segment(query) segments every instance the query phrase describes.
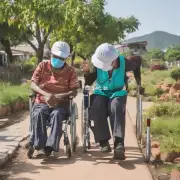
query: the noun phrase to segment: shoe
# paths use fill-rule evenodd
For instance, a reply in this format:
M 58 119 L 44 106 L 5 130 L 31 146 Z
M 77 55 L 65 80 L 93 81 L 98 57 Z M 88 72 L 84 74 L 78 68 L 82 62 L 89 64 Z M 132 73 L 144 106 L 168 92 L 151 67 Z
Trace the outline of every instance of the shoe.
M 110 152 L 112 151 L 110 145 L 108 141 L 104 143 L 100 143 L 101 148 L 101 152 L 105 153 Z
M 45 154 L 46 156 L 50 156 L 53 151 L 53 148 L 49 146 L 47 146 L 44 148 Z
M 37 156 L 37 158 L 41 158 L 45 157 L 45 153 L 44 149 L 39 149 L 41 150 L 37 150 L 36 158 Z
M 119 160 L 125 160 L 126 159 L 125 152 L 124 144 L 122 143 L 117 143 L 114 150 L 114 159 Z
M 30 160 L 31 159 L 33 155 L 35 150 L 33 146 L 29 145 L 27 152 L 27 156 Z

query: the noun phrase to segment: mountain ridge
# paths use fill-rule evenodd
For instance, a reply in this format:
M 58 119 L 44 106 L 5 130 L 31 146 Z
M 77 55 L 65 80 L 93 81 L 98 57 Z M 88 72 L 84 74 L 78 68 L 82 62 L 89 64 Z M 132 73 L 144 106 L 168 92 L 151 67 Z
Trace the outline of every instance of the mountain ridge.
M 122 43 L 130 43 L 134 42 L 147 41 L 148 43 L 147 48 L 148 50 L 156 48 L 158 48 L 162 50 L 164 50 L 173 45 L 180 45 L 180 36 L 163 31 L 154 31 L 154 32 L 137 37 L 134 37 L 126 40 Z

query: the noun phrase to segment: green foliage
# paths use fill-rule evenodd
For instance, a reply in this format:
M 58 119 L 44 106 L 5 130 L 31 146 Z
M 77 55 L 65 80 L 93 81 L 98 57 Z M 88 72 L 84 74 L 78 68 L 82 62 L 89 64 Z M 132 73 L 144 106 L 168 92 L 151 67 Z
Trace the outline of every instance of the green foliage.
M 180 165 L 178 164 L 164 164 L 162 165 L 158 168 L 160 173 L 166 173 L 170 174 L 173 170 L 177 170 L 180 171 Z
M 152 133 L 154 139 L 159 141 L 161 145 L 161 151 L 170 152 L 179 152 L 180 146 L 180 141 L 179 137 L 180 129 L 180 120 L 179 116 L 175 116 L 171 117 L 167 116 L 162 116 L 152 121 L 151 129 L 151 133 Z
M 156 85 L 162 83 L 167 84 L 174 83 L 174 81 L 170 76 L 171 71 L 169 70 L 155 71 L 151 72 L 149 69 L 145 68 L 144 70 L 144 67 L 141 71 L 142 75 L 142 85 L 145 89 L 145 99 L 150 100 L 156 100 L 156 98 L 163 94 L 163 90 L 160 90 L 162 89 L 156 87 Z M 135 93 L 136 87 L 136 83 L 134 79 L 129 83 L 129 91 L 130 89 L 129 95 L 135 96 L 136 92 Z
M 125 37 L 126 34 L 133 32 L 137 30 L 140 23 L 134 16 L 127 18 L 116 18 L 105 12 L 105 0 L 94 0 L 89 2 L 83 1 L 77 1 L 71 0 L 67 1 L 51 0 L 33 0 L 29 1 L 25 0 L 17 0 L 12 3 L 8 0 L 2 0 L 0 3 L 0 22 L 6 24 L 9 30 L 15 29 L 12 34 L 20 34 L 20 38 L 29 43 L 36 52 L 38 59 L 38 61 L 42 61 L 44 46 L 48 38 L 52 32 L 51 39 L 51 43 L 58 40 L 62 40 L 66 41 L 71 45 L 71 49 L 84 56 L 85 57 L 90 57 L 98 45 L 104 42 L 115 43 L 113 42 L 118 42 Z M 34 46 L 30 40 L 33 38 L 37 39 L 38 47 Z M 7 37 L 11 36 L 8 32 Z M 22 34 L 16 32 L 24 32 Z M 3 27 L 3 32 L 5 29 Z
M 145 58 L 149 60 L 152 59 L 159 59 L 163 60 L 164 58 L 164 52 L 157 48 L 158 49 L 154 49 L 150 50 L 147 54 L 146 52 Z
M 83 1 L 66 1 L 64 4 L 68 10 L 66 12 L 66 16 L 65 23 L 60 26 L 58 30 L 53 33 L 51 37 L 52 41 L 53 42 L 57 40 L 61 39 L 68 42 L 71 46 L 71 48 L 79 54 L 85 57 L 90 57 L 95 50 L 97 46 L 102 43 L 106 42 L 110 43 L 119 42 L 120 39 L 124 38 L 126 33 L 130 33 L 135 31 L 138 28 L 139 22 L 135 17 L 125 18 L 117 18 L 112 16 L 104 11 L 105 4 L 105 0 L 98 0 L 94 1 L 90 1 L 88 4 Z
M 151 118 L 156 117 L 167 116 L 171 116 L 171 117 L 180 115 L 180 105 L 176 103 L 172 102 L 160 102 L 162 103 L 158 102 L 160 103 L 155 103 L 148 109 L 146 113 L 147 117 L 153 117 Z
M 163 94 L 163 90 L 155 87 L 154 85 L 150 85 L 146 86 L 146 94 L 152 96 L 158 96 L 158 97 Z
M 38 61 L 36 57 L 32 57 L 31 59 L 24 61 L 23 66 L 24 71 L 26 72 L 30 72 L 34 71 L 35 67 L 36 68 Z
M 32 47 L 36 52 L 39 61 L 41 61 L 43 57 L 43 54 L 44 46 L 51 32 L 57 28 L 59 26 L 64 23 L 64 19 L 65 9 L 64 5 L 58 0 L 33 0 L 29 1 L 23 0 L 17 0 L 13 3 L 8 0 L 3 0 L 1 1 L 0 2 L 0 22 L 8 24 L 9 27 L 14 27 L 18 28 L 21 32 L 24 32 L 24 36 L 28 37 L 28 38 L 24 40 L 32 46 Z M 36 38 L 38 45 L 38 47 L 31 43 L 32 38 Z
M 22 100 L 27 102 L 28 100 L 29 89 L 29 85 L 28 84 L 26 85 L 14 86 L 10 84 L 2 83 L 1 81 L 0 86 L 1 87 L 0 90 L 1 90 L 0 97 L 0 106 L 5 105 L 9 105 L 18 100 Z
M 169 48 L 168 48 L 165 54 L 165 59 L 168 61 L 175 61 L 180 59 L 180 45 L 175 45 L 177 46 L 173 46 Z
M 180 68 L 176 68 L 172 70 L 170 75 L 172 79 L 175 79 L 173 80 L 178 81 L 180 78 Z

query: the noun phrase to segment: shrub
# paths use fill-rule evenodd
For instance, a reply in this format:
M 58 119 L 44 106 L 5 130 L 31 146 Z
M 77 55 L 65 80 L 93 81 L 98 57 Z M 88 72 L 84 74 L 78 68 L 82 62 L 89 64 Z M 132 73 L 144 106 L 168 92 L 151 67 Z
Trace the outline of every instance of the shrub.
M 147 110 L 146 115 L 149 117 L 154 117 L 169 116 L 176 116 L 180 115 L 180 105 L 172 102 L 157 102 L 159 103 L 155 103 Z
M 34 71 L 35 67 L 36 69 L 37 63 L 38 62 L 36 57 L 32 57 L 31 59 L 27 60 L 23 63 L 23 68 L 25 72 L 30 72 Z
M 159 96 L 163 94 L 164 93 L 162 89 L 158 88 L 154 87 L 156 86 L 150 85 L 146 85 L 143 87 L 146 87 L 145 92 L 146 95 L 155 96 Z
M 5 84 L 3 88 L 1 88 L 0 101 L 0 106 L 4 105 L 8 105 L 14 102 L 19 100 L 24 101 L 28 101 L 29 88 L 29 84 L 17 86 L 13 86 L 9 84 Z
M 176 81 L 180 80 L 180 68 L 176 68 L 172 70 L 170 74 L 171 78 L 172 78 Z
M 35 68 L 32 64 L 24 64 L 23 66 L 24 72 L 33 72 Z

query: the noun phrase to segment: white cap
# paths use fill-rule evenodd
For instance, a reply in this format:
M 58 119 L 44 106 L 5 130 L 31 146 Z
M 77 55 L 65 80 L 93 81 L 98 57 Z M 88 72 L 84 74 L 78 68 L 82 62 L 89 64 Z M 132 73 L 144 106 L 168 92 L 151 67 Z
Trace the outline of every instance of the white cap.
M 105 71 L 108 71 L 112 69 L 112 62 L 117 59 L 119 55 L 117 51 L 116 50 L 113 45 L 106 43 L 104 43 L 97 47 L 97 48 L 93 56 L 92 57 L 92 62 L 94 66 Z
M 51 53 L 56 56 L 64 58 L 67 58 L 70 54 L 70 47 L 67 43 L 62 41 L 57 41 L 59 42 L 55 42 L 52 47 L 51 49 Z

